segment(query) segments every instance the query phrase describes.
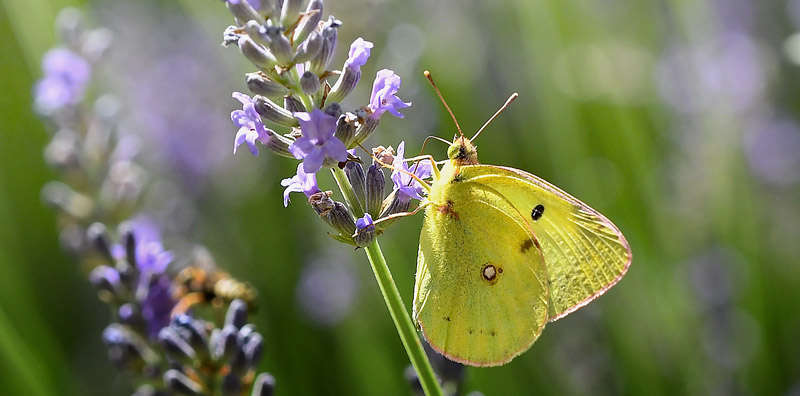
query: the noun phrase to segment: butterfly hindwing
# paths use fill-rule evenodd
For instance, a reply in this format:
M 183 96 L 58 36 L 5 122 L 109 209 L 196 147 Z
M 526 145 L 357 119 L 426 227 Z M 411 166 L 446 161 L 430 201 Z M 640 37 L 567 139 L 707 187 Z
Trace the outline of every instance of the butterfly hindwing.
M 587 205 L 540 178 L 518 169 L 487 165 L 472 165 L 460 167 L 460 177 L 466 182 L 472 182 L 489 186 L 513 204 L 516 210 L 525 215 L 535 235 L 541 243 L 548 276 L 550 299 L 549 320 L 556 320 L 583 306 L 613 286 L 627 271 L 632 259 L 630 247 L 619 229 L 604 216 Z
M 414 300 L 414 316 L 431 346 L 452 360 L 472 365 L 489 366 L 502 364 L 528 349 L 540 334 L 548 318 L 547 276 L 539 244 L 531 232 L 529 223 L 510 201 L 491 188 L 477 183 L 441 180 L 433 186 L 420 240 Z

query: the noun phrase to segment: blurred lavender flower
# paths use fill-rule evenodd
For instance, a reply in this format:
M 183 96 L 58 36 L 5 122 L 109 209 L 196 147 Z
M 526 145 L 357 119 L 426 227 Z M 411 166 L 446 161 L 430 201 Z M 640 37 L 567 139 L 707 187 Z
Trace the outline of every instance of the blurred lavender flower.
M 91 72 L 91 68 L 88 62 L 81 56 L 65 48 L 55 48 L 48 51 L 44 56 L 42 66 L 45 76 L 35 85 L 35 108 L 43 114 L 49 114 L 65 106 L 79 103 L 83 99 L 85 91 Z
M 745 142 L 745 148 L 749 165 L 754 174 L 762 180 L 776 187 L 790 187 L 800 182 L 800 144 L 800 127 L 795 121 L 787 119 L 773 119 L 757 124 L 753 129 Z
M 321 110 L 315 108 L 311 113 L 303 112 L 295 112 L 294 116 L 299 120 L 303 135 L 289 146 L 289 150 L 297 159 L 303 159 L 303 169 L 306 174 L 315 173 L 321 169 L 326 158 L 330 158 L 339 162 L 347 161 L 347 151 L 343 142 L 334 136 L 336 129 L 336 118 L 325 113 Z
M 333 257 L 327 256 L 311 262 L 305 267 L 300 276 L 297 291 L 297 301 L 302 309 L 310 319 L 319 324 L 326 326 L 334 325 L 344 318 L 352 309 L 355 300 L 359 292 L 359 282 L 357 274 L 349 259 L 334 254 Z
M 404 141 L 398 145 L 397 152 L 394 158 L 393 167 L 395 168 L 392 173 L 391 178 L 394 184 L 394 189 L 397 193 L 400 200 L 406 202 L 413 198 L 414 199 L 423 200 L 421 194 L 424 190 L 421 184 L 407 173 L 412 173 L 421 179 L 425 179 L 431 177 L 432 165 L 429 160 L 422 160 L 410 166 L 407 163 L 404 157 Z
M 411 106 L 411 102 L 403 102 L 396 94 L 401 84 L 401 78 L 392 71 L 388 69 L 383 69 L 378 71 L 373 86 L 369 107 L 372 111 L 371 118 L 378 119 L 385 111 L 389 111 L 393 115 L 400 118 L 405 117 L 397 110 Z
M 281 186 L 287 187 L 284 192 L 284 206 L 286 207 L 290 201 L 289 194 L 292 192 L 302 192 L 308 197 L 320 191 L 319 186 L 318 188 L 316 177 L 314 173 L 305 173 L 303 165 L 302 163 L 298 165 L 296 175 L 290 178 L 283 179 L 281 182 Z
M 246 142 L 250 151 L 254 156 L 258 156 L 258 149 L 255 144 L 256 140 L 266 146 L 273 132 L 265 127 L 259 115 L 255 110 L 252 99 L 247 95 L 235 91 L 232 96 L 241 102 L 243 106 L 243 110 L 236 110 L 231 113 L 231 118 L 233 122 L 239 129 L 235 137 L 234 154 L 236 153 L 237 149 L 242 143 Z

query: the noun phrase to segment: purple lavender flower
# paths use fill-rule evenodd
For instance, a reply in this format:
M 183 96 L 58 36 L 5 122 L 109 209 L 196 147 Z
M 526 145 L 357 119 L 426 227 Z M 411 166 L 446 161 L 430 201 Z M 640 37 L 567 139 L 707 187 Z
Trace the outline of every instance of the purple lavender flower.
M 422 185 L 408 174 L 412 173 L 421 179 L 425 179 L 431 177 L 432 167 L 430 160 L 423 160 L 409 166 L 404 157 L 404 141 L 399 144 L 397 149 L 397 153 L 394 158 L 393 167 L 395 168 L 392 173 L 391 178 L 394 184 L 394 188 L 401 199 L 407 201 L 413 198 L 414 199 L 422 200 L 424 198 L 420 195 L 424 190 Z M 401 172 L 400 169 L 408 172 Z
M 393 115 L 400 118 L 405 117 L 398 110 L 402 108 L 411 107 L 411 102 L 403 102 L 400 98 L 395 95 L 399 89 L 401 82 L 401 78 L 392 71 L 388 69 L 384 69 L 377 72 L 376 78 L 374 82 L 369 107 L 372 111 L 371 118 L 378 119 L 384 111 L 388 111 Z
M 232 96 L 243 104 L 243 110 L 236 110 L 231 113 L 231 118 L 233 122 L 239 129 L 235 138 L 234 155 L 237 149 L 242 143 L 246 142 L 250 151 L 254 156 L 258 156 L 258 150 L 254 142 L 258 141 L 265 145 L 267 144 L 273 132 L 265 127 L 259 115 L 256 111 L 252 100 L 249 96 L 238 92 L 233 92 Z
M 260 0 L 247 0 L 247 1 L 253 9 L 258 10 L 260 7 Z M 239 4 L 241 0 L 225 0 L 229 3 L 234 4 Z
M 355 71 L 360 71 L 360 67 L 364 65 L 370 56 L 370 51 L 374 44 L 359 37 L 351 44 L 348 58 L 345 62 L 345 66 L 354 70 Z
M 364 217 L 357 219 L 356 224 L 356 232 L 358 233 L 364 230 L 369 231 L 374 231 L 375 228 L 373 220 L 369 213 L 365 213 Z
M 141 303 L 142 317 L 145 321 L 148 336 L 152 339 L 156 339 L 158 332 L 169 324 L 172 309 L 176 304 L 172 296 L 172 282 L 169 276 L 162 274 L 154 277 L 143 277 L 142 280 L 147 279 L 149 282 L 146 295 L 144 299 Z
M 291 178 L 286 178 L 281 181 L 282 186 L 287 187 L 284 192 L 284 206 L 286 207 L 290 201 L 289 194 L 292 192 L 303 192 L 308 197 L 309 197 L 320 190 L 317 184 L 315 173 L 306 173 L 302 163 L 297 166 L 297 174 Z
M 78 103 L 82 100 L 90 75 L 91 69 L 89 63 L 79 55 L 69 50 L 62 48 L 56 48 L 48 51 L 43 58 L 42 66 L 45 76 L 35 85 L 35 107 L 43 113 L 48 114 L 65 106 Z
M 329 157 L 339 162 L 347 160 L 347 152 L 344 143 L 334 136 L 336 129 L 336 118 L 325 113 L 319 109 L 314 109 L 311 113 L 303 112 L 295 112 L 294 115 L 299 121 L 303 135 L 289 146 L 288 151 L 297 158 L 303 160 L 303 169 L 306 174 L 313 174 L 320 170 L 326 157 Z

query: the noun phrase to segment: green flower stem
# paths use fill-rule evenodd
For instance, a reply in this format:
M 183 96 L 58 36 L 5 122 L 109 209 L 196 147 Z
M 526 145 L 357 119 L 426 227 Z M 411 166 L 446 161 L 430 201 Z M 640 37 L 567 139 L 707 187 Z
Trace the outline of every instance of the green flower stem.
M 376 238 L 365 250 L 387 306 L 411 362 L 418 375 L 419 380 L 425 394 L 430 396 L 434 395 L 443 396 L 443 392 L 439 385 L 433 370 L 423 348 L 411 319 L 405 311 L 405 307 Z
M 306 109 L 307 112 L 311 112 L 315 107 L 314 103 L 310 96 L 302 92 L 300 85 L 300 81 L 301 77 L 296 67 L 292 67 L 291 70 L 293 82 L 296 84 L 293 90 L 295 93 L 295 97 L 300 99 Z
M 439 385 L 434 372 L 420 341 L 410 317 L 405 310 L 405 306 L 400 295 L 376 238 L 365 250 L 388 309 L 400 336 L 402 343 L 417 374 L 425 394 L 431 396 L 443 396 L 443 392 Z M 334 177 L 351 210 L 359 217 L 364 216 L 364 211 L 356 197 L 351 185 L 342 169 L 335 167 L 331 170 Z
M 354 192 L 343 170 L 337 167 L 333 167 L 332 172 L 338 186 L 344 196 L 346 202 L 353 212 L 357 219 L 364 216 L 365 211 L 360 202 L 356 197 Z

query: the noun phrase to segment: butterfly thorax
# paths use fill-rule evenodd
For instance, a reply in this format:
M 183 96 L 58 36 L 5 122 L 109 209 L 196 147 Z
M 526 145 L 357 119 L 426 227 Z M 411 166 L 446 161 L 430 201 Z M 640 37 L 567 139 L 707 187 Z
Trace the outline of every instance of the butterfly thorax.
M 448 150 L 448 157 L 454 165 L 458 166 L 463 165 L 474 165 L 478 164 L 476 147 L 472 144 L 470 140 L 462 136 L 455 139 Z

